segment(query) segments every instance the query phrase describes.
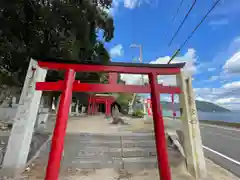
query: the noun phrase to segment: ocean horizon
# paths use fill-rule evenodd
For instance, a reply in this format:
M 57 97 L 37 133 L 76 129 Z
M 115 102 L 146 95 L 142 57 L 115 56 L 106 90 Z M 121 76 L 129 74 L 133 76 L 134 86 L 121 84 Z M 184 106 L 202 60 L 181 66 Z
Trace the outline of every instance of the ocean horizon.
M 206 112 L 198 111 L 198 116 L 199 120 L 203 120 L 201 121 L 208 120 L 216 121 L 231 122 L 235 122 L 240 123 L 240 113 L 239 111 L 225 112 Z M 163 110 L 163 116 L 172 116 L 172 111 L 167 110 Z M 180 115 L 180 113 L 178 110 L 176 113 L 177 117 L 181 116 Z

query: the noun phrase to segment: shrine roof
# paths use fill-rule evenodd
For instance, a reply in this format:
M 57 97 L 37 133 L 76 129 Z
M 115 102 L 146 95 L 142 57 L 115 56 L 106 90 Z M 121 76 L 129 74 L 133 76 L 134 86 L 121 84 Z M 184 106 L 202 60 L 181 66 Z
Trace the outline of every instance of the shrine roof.
M 75 60 L 66 60 L 50 58 L 34 58 L 38 60 L 36 61 L 46 62 L 50 62 L 62 64 L 74 64 L 95 65 L 113 66 L 130 67 L 137 67 L 154 68 L 182 68 L 184 67 L 186 63 L 185 62 L 183 63 L 165 64 L 158 64 L 140 63 L 135 63 L 117 62 L 110 62 L 105 64 L 101 63 L 85 62 L 79 62 Z

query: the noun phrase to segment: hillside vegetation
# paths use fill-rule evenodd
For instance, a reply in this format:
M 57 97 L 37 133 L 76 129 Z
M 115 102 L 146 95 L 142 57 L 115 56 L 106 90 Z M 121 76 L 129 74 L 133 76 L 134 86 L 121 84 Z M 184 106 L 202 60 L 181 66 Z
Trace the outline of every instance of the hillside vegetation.
M 200 101 L 196 100 L 196 104 L 197 108 L 198 111 L 207 112 L 231 112 L 230 110 L 220 106 L 213 103 L 204 101 Z M 165 102 L 161 102 L 163 107 L 163 109 L 172 109 L 172 104 L 171 102 L 167 102 L 163 101 Z M 180 104 L 179 103 L 175 103 L 174 105 L 174 109 L 177 110 L 181 109 L 180 108 Z

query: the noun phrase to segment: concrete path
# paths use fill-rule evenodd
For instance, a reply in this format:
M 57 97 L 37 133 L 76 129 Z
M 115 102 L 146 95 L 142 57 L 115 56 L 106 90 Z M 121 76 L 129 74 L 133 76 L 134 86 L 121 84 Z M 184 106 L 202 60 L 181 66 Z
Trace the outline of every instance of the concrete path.
M 116 168 L 95 169 L 70 167 L 69 166 L 61 169 L 61 173 L 60 180 L 112 180 L 116 179 L 127 180 L 129 179 L 134 180 L 159 180 L 158 170 L 154 167 L 140 170 L 128 170 L 128 171 L 120 169 L 116 170 Z M 128 129 L 129 134 L 135 127 L 138 132 L 142 129 L 142 124 L 136 122 L 140 120 L 133 121 L 131 126 L 127 128 L 124 126 L 114 126 L 109 125 L 110 122 L 99 116 L 94 116 L 96 117 L 91 117 L 91 120 L 81 117 L 81 119 L 77 118 L 71 118 L 68 123 L 67 134 L 74 137 L 84 132 L 95 133 L 112 134 L 121 132 Z M 14 179 L 7 177 L 0 177 L 0 179 L 13 180 L 40 180 L 44 179 L 45 172 L 45 168 L 47 163 L 48 158 L 49 146 L 48 146 L 42 150 L 39 156 L 26 170 L 20 177 Z M 208 172 L 207 178 L 203 180 L 240 180 L 238 178 L 224 169 L 215 164 L 211 160 L 206 159 Z M 183 170 L 181 166 L 175 167 L 173 166 L 171 167 L 172 175 L 172 180 L 193 180 L 193 178 L 187 173 L 185 167 Z M 168 129 L 181 129 L 181 122 L 178 120 L 173 120 L 165 119 L 165 127 Z M 71 142 L 66 137 L 66 146 L 70 148 L 71 152 L 73 150 L 73 146 Z M 51 133 L 54 123 L 52 122 L 46 129 L 46 132 Z M 206 131 L 202 131 L 203 137 L 206 132 L 210 131 L 213 129 L 207 129 L 204 127 Z M 93 146 L 93 142 L 89 143 L 88 139 L 86 144 L 92 144 Z M 79 145 L 84 144 L 84 140 L 80 142 Z M 128 152 L 128 156 L 130 156 L 132 152 Z M 149 130 L 151 130 L 151 126 L 149 123 Z M 76 141 L 79 141 L 79 138 L 76 138 Z M 89 153 L 89 149 L 85 152 Z M 213 154 L 208 157 L 213 157 Z M 64 164 L 64 157 L 62 162 Z M 130 145 L 133 145 L 132 141 Z M 140 150 L 139 153 L 143 153 Z M 126 145 L 125 143 L 122 144 Z
M 209 158 L 215 162 L 215 163 L 228 170 L 240 177 L 240 130 L 236 130 L 236 129 L 211 125 L 203 124 L 201 124 L 201 132 L 204 148 L 204 150 L 205 156 Z

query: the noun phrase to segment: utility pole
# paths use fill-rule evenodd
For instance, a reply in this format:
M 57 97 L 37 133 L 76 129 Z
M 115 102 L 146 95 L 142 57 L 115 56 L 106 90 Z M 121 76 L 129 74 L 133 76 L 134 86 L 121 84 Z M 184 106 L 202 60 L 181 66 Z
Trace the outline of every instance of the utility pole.
M 140 44 L 132 44 L 131 43 L 130 48 L 139 48 L 139 62 L 142 63 L 143 62 L 142 53 L 142 45 Z M 141 82 L 143 86 L 144 84 L 144 78 L 142 74 L 141 76 Z
M 130 48 L 139 48 L 139 61 L 141 64 L 143 60 L 142 55 L 142 45 L 140 44 L 132 44 L 131 43 Z M 129 113 L 131 114 L 133 112 L 133 108 L 132 108 L 134 101 L 136 97 L 136 93 L 134 93 L 132 101 L 130 105 L 130 108 Z M 141 75 L 141 83 L 139 84 L 144 85 L 144 77 L 145 76 Z M 143 104 L 143 110 L 144 108 L 144 100 L 142 97 L 141 100 Z

